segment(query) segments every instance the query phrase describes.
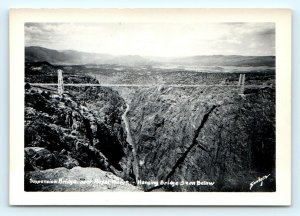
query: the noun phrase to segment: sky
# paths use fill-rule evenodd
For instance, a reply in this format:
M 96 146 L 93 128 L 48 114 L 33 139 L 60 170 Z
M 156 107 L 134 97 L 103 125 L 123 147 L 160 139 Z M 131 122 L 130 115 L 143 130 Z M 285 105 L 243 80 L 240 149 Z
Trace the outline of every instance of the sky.
M 39 46 L 51 49 L 60 50 L 74 50 L 87 52 L 120 55 L 160 56 L 165 57 L 173 57 L 203 55 L 237 55 L 254 56 L 275 55 L 275 23 L 251 23 L 246 23 L 25 23 L 25 46 Z

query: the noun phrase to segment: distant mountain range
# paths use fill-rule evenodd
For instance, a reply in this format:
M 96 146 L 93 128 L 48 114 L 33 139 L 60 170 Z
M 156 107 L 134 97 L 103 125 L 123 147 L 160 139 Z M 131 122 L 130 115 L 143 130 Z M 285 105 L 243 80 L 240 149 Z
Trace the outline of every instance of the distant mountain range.
M 31 46 L 29 47 L 25 47 L 25 62 L 40 62 L 45 61 L 55 65 L 75 65 L 98 64 L 114 64 L 127 66 L 148 65 L 153 65 L 157 64 L 161 65 L 168 64 L 178 65 L 195 66 L 249 66 L 253 67 L 260 66 L 271 66 L 275 67 L 275 56 L 251 56 L 229 55 L 208 55 L 185 57 L 178 58 L 152 57 L 144 57 L 136 55 L 114 55 L 94 53 L 90 53 L 71 50 L 56 50 L 35 46 Z

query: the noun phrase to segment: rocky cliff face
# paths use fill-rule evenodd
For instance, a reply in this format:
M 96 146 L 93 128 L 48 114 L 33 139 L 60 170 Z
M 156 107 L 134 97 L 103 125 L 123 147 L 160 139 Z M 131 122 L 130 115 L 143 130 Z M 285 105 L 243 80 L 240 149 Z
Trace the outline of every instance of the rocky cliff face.
M 132 173 L 132 153 L 131 148 L 126 141 L 126 133 L 123 129 L 122 115 L 126 108 L 124 100 L 114 91 L 108 88 L 93 87 L 66 89 L 69 93 L 59 96 L 54 91 L 33 87 L 27 89 L 25 93 L 25 172 L 34 171 L 64 167 L 70 169 L 77 166 L 86 167 L 96 167 L 111 172 L 125 180 L 133 181 L 134 177 Z
M 131 131 L 136 150 L 139 163 L 139 176 L 141 180 L 185 182 L 202 181 L 216 182 L 211 186 L 195 186 L 191 185 L 173 186 L 145 186 L 144 189 L 151 191 L 159 188 L 164 190 L 177 191 L 249 191 L 249 183 L 264 175 L 271 174 L 264 187 L 256 187 L 251 190 L 258 190 L 275 191 L 275 177 L 275 90 L 270 88 L 258 89 L 246 89 L 245 96 L 238 95 L 237 90 L 230 88 L 226 89 L 218 87 L 194 88 L 184 88 L 160 87 L 140 90 L 132 102 L 128 117 L 130 121 Z

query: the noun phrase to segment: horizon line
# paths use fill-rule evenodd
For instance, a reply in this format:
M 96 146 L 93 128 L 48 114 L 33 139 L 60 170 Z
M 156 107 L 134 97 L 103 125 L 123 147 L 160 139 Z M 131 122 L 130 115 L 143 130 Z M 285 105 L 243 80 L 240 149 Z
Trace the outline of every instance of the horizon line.
M 108 55 L 113 56 L 135 56 L 153 58 L 184 58 L 188 57 L 205 56 L 235 56 L 252 57 L 276 57 L 276 55 L 250 55 L 232 54 L 197 54 L 193 55 L 177 56 L 158 56 L 148 55 L 130 54 L 117 54 L 103 53 L 91 52 L 83 51 L 72 49 L 56 49 L 35 45 L 25 46 L 27 45 L 23 46 L 26 48 L 33 47 L 37 47 L 45 49 L 52 50 L 60 52 L 67 51 L 72 51 L 90 54 Z

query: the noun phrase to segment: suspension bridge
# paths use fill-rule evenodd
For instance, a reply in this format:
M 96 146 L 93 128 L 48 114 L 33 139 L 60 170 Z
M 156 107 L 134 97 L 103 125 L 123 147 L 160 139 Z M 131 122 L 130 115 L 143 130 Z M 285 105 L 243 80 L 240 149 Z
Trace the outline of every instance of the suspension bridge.
M 239 89 L 239 93 L 243 95 L 245 90 L 245 74 L 240 74 L 239 79 L 237 84 L 227 84 L 229 85 L 223 84 L 160 84 L 156 85 L 150 84 L 108 84 L 102 83 L 104 84 L 83 83 L 64 83 L 63 80 L 63 72 L 60 68 L 57 72 L 58 72 L 58 82 L 56 83 L 28 83 L 32 86 L 42 87 L 45 86 L 52 86 L 57 87 L 58 94 L 61 95 L 64 93 L 64 87 L 70 86 L 75 87 L 146 87 L 163 86 L 176 87 L 180 88 L 191 87 L 235 87 Z M 246 85 L 246 87 L 258 87 L 262 88 L 267 87 L 271 87 L 268 85 Z

